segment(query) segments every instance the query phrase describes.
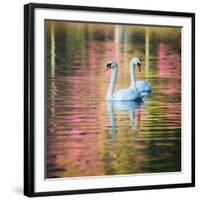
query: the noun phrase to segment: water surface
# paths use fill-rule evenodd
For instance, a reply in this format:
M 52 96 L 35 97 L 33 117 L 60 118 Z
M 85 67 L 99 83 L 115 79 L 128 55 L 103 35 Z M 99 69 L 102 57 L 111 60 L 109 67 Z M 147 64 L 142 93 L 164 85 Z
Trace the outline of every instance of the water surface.
M 180 38 L 180 28 L 128 26 L 58 22 L 46 21 L 46 103 L 46 166 L 46 178 L 109 175 L 164 172 L 173 172 L 181 170 L 181 85 Z M 138 57 L 142 62 L 142 73 L 136 72 L 136 79 L 141 80 L 148 80 L 152 85 L 153 91 L 142 103 L 134 102 L 106 102 L 105 99 L 110 79 L 111 72 L 104 72 L 108 60 L 115 59 L 119 65 L 119 74 L 115 90 L 129 87 L 130 83 L 129 62 L 132 57 Z

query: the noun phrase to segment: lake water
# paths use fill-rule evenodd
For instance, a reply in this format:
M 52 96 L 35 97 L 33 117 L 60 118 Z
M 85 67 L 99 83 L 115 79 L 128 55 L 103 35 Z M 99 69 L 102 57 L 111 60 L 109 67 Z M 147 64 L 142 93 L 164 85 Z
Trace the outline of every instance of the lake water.
M 181 171 L 181 71 L 180 28 L 125 26 L 56 22 L 46 21 L 46 137 L 46 177 L 50 178 L 129 174 L 136 174 Z M 105 72 L 107 61 L 114 59 L 119 63 L 119 73 L 115 91 L 130 87 L 129 63 L 132 57 L 137 57 L 141 60 L 142 68 L 141 72 L 136 71 L 136 80 L 148 80 L 152 86 L 152 92 L 142 103 L 132 102 L 105 102 L 106 95 L 112 71 Z

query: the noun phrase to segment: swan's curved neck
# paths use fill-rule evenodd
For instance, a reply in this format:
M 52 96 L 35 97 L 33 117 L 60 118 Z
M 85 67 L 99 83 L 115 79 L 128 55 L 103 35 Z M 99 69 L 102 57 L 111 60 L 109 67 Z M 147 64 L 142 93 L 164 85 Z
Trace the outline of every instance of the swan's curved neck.
M 106 96 L 107 100 L 112 100 L 114 90 L 118 74 L 118 67 L 116 67 L 112 69 L 112 73 L 110 82 L 109 87 L 107 93 L 107 98 Z
M 131 82 L 131 88 L 135 89 L 136 91 L 136 87 L 135 74 L 135 64 L 133 63 L 130 64 L 130 68 Z

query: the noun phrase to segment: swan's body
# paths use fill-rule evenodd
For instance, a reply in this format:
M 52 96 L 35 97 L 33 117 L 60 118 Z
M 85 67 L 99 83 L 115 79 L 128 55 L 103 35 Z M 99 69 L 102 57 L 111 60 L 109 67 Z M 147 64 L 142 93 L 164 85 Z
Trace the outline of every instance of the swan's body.
M 138 91 L 131 88 L 126 88 L 128 89 L 122 89 L 112 95 L 112 99 L 107 99 L 109 100 L 124 101 L 140 100 L 142 97 L 140 93 Z
M 118 74 L 118 66 L 116 62 L 111 62 L 107 64 L 107 70 L 110 69 L 112 69 L 112 74 L 109 87 L 108 90 L 106 98 L 106 100 L 111 101 L 129 101 L 142 100 L 143 96 L 142 93 L 141 93 L 136 89 L 135 84 L 130 88 L 119 90 L 118 92 L 114 93 L 113 94 L 115 86 Z
M 111 110 L 109 109 L 108 108 L 112 107 L 113 110 L 122 111 L 130 111 L 130 112 L 134 111 L 139 108 L 141 107 L 139 106 L 141 106 L 143 102 L 141 101 L 108 101 L 107 104 L 107 109 L 109 111 Z
M 131 80 L 131 84 L 130 88 L 138 88 L 136 89 L 140 92 L 151 92 L 152 88 L 151 89 L 151 85 L 148 81 L 144 80 L 135 81 L 135 66 L 139 63 L 140 63 L 139 59 L 137 58 L 133 58 L 130 63 L 130 72 Z
M 151 84 L 147 81 L 143 80 L 140 80 L 136 81 L 136 87 L 138 91 L 143 92 L 151 92 L 152 90 Z

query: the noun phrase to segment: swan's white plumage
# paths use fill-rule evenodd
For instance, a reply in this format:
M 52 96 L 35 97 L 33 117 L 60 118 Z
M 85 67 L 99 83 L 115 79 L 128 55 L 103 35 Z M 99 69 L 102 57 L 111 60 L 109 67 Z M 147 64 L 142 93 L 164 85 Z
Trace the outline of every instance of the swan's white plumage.
M 136 81 L 136 87 L 138 91 L 143 92 L 151 92 L 152 88 L 150 83 L 148 81 L 142 80 L 138 80 L 140 81 Z
M 112 100 L 123 101 L 139 100 L 142 98 L 142 97 L 138 91 L 131 88 L 127 88 L 129 89 L 122 89 L 117 92 L 113 94 Z
M 141 106 L 142 102 L 143 101 L 108 101 L 107 104 L 108 109 L 110 105 L 114 110 L 129 111 L 134 111 L 134 110 L 139 108 Z M 109 109 L 108 110 L 109 112 Z
M 118 74 L 118 66 L 116 62 L 114 61 L 108 63 L 107 66 L 107 70 L 110 69 L 112 69 L 112 73 L 110 83 L 107 94 L 106 99 L 106 100 L 111 101 L 136 101 L 141 100 L 146 96 L 147 96 L 146 92 L 150 92 L 151 90 L 151 84 L 148 82 L 143 80 L 141 81 L 135 81 L 135 66 L 138 65 L 140 69 L 140 62 L 138 58 L 134 58 L 131 60 L 130 67 L 131 81 L 131 85 L 130 87 L 126 89 L 122 89 L 115 93 L 114 94 L 114 90 Z
M 140 92 L 151 92 L 152 88 L 151 89 L 151 84 L 147 81 L 146 80 L 142 80 L 136 81 L 135 78 L 135 70 L 136 66 L 139 66 L 139 72 L 141 69 L 140 65 L 141 67 L 140 60 L 137 58 L 132 58 L 130 62 L 130 75 L 131 83 L 130 88 L 136 89 Z
M 107 70 L 110 69 L 112 69 L 112 73 L 110 82 L 106 98 L 106 100 L 111 101 L 130 101 L 142 99 L 142 96 L 139 91 L 133 88 L 122 89 L 115 93 L 114 94 L 114 90 L 118 74 L 118 66 L 116 62 L 114 61 L 107 63 Z

